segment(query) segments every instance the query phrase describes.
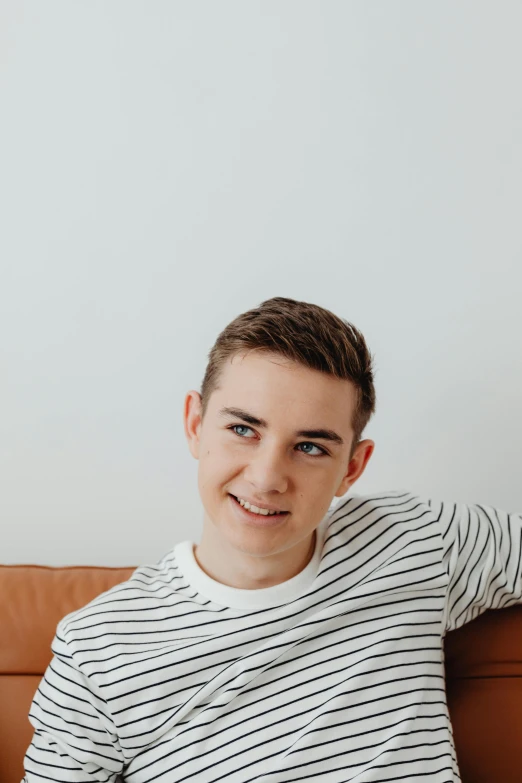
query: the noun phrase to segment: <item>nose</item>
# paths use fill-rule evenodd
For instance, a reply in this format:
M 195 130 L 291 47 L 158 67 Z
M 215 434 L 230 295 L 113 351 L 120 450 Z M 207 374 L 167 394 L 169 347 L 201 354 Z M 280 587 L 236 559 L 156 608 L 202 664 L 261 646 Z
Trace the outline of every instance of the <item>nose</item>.
M 288 485 L 288 477 L 285 465 L 285 457 L 276 446 L 263 445 L 255 450 L 255 454 L 251 455 L 247 466 L 244 472 L 245 479 L 259 492 L 267 493 L 272 492 L 284 493 L 287 489 Z

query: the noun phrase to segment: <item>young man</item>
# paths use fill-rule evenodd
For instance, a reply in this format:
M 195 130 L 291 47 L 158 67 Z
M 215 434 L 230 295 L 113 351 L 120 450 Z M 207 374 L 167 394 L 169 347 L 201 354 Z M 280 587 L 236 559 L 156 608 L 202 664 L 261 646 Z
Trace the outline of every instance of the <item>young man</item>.
M 139 567 L 128 580 L 60 621 L 53 644 L 54 657 L 35 696 L 29 717 L 36 730 L 25 759 L 26 781 L 201 783 L 288 783 L 299 780 L 333 783 L 423 779 L 435 783 L 460 780 L 445 695 L 443 636 L 486 610 L 522 602 L 522 516 L 483 506 L 432 502 L 402 490 L 344 497 L 366 467 L 376 444 L 360 437 L 375 408 L 372 362 L 364 338 L 355 327 L 318 306 L 277 296 L 235 319 L 219 336 L 211 352 L 201 391 L 187 393 L 183 419 L 190 452 L 199 461 L 198 482 L 204 513 L 203 535 L 197 547 L 190 540 L 179 543 L 156 565 Z

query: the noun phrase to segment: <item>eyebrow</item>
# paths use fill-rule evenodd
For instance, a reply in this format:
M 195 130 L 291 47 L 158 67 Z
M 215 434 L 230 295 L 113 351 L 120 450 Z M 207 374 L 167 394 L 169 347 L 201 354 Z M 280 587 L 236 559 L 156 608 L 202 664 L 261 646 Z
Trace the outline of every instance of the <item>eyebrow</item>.
M 232 407 L 224 407 L 219 412 L 219 417 L 235 417 L 255 426 L 263 428 L 268 428 L 268 423 L 264 420 L 257 417 L 243 410 Z M 343 438 L 333 430 L 322 428 L 317 429 L 301 430 L 295 433 L 295 437 L 302 437 L 326 440 L 341 445 L 345 444 Z

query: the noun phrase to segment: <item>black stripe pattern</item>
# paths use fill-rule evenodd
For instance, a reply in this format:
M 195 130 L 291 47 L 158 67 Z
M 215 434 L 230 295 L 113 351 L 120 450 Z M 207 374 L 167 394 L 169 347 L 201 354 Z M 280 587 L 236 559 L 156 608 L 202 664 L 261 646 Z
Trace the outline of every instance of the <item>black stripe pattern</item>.
M 427 501 L 405 490 L 345 498 L 330 510 L 319 526 L 314 557 L 301 575 L 267 590 L 237 590 L 214 582 L 197 567 L 190 541 L 178 544 L 158 564 L 138 567 L 131 578 L 60 620 L 52 646 L 53 658 L 35 694 L 29 716 L 35 732 L 25 758 L 25 783 L 104 783 L 123 780 L 132 783 L 286 783 L 378 783 L 424 779 L 434 783 L 448 783 L 460 780 L 445 692 L 443 636 L 487 610 L 522 603 L 522 516 L 485 506 Z

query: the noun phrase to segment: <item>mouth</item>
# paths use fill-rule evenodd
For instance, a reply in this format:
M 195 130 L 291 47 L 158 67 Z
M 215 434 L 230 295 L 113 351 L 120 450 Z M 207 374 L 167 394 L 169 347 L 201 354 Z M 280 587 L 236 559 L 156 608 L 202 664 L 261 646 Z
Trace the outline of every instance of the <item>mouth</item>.
M 260 514 L 251 511 L 242 506 L 237 497 L 229 493 L 229 496 L 235 507 L 243 516 L 245 518 L 257 524 L 268 526 L 279 522 L 288 516 L 290 512 L 286 511 L 282 511 L 271 514 Z

